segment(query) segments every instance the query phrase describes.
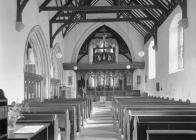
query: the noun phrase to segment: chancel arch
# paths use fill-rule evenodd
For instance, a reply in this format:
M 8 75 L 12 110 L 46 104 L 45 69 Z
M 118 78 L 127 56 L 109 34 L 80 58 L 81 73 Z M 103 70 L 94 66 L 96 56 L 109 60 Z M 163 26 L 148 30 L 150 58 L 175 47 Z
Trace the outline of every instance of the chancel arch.
M 93 31 L 84 41 L 81 46 L 77 57 L 77 62 L 73 62 L 80 67 L 76 72 L 78 77 L 86 77 L 84 78 L 77 78 L 78 87 L 77 91 L 81 91 L 81 88 L 85 87 L 88 97 L 91 97 L 96 100 L 101 96 L 106 96 L 106 99 L 110 100 L 112 96 L 130 94 L 133 89 L 133 82 L 129 82 L 129 85 L 126 84 L 127 76 L 127 72 L 125 71 L 130 71 L 130 73 L 133 73 L 134 69 L 138 69 L 130 66 L 129 64 L 134 63 L 133 54 L 135 53 L 129 49 L 130 47 L 121 35 L 115 30 L 104 24 L 104 25 L 100 26 Z M 133 81 L 133 75 L 129 73 L 129 81 Z M 112 70 L 109 65 L 115 65 L 116 67 Z M 80 71 L 82 65 L 87 65 L 83 68 L 83 72 Z M 83 79 L 85 79 L 84 85 L 81 84 Z M 120 61 L 118 60 L 120 55 Z M 133 47 L 131 46 L 131 47 L 133 51 Z
M 131 54 L 127 44 L 126 43 L 120 35 L 115 31 L 109 27 L 105 25 L 104 25 L 94 30 L 96 31 L 92 32 L 84 42 L 79 52 L 77 60 L 77 63 L 80 63 L 80 60 L 87 55 L 88 55 L 88 62 L 85 63 L 94 64 L 92 63 L 101 64 L 105 63 L 111 64 L 118 63 L 118 57 L 119 55 L 123 55 L 128 61 L 128 62 L 132 62 L 132 54 Z
M 40 26 L 37 25 L 32 28 L 27 38 L 26 42 L 24 58 L 24 94 L 25 100 L 37 100 L 39 101 L 45 99 L 43 98 L 48 98 L 48 95 L 50 83 L 50 62 L 49 64 L 50 60 L 48 45 L 43 32 Z
M 133 52 L 136 52 L 134 46 L 131 44 L 133 44 L 132 41 L 126 32 L 124 32 L 124 31 L 118 24 L 112 23 L 108 23 L 109 22 L 105 23 L 97 23 L 92 25 L 82 34 L 80 39 L 77 41 L 75 47 L 74 45 L 74 50 L 72 56 L 71 62 L 73 63 L 77 63 L 79 51 L 80 51 L 82 45 L 85 41 L 94 31 L 100 27 L 105 25 L 106 26 L 110 28 L 119 34 L 128 46 L 130 52 L 132 56 L 132 60 L 135 61 L 136 59 L 135 53 Z

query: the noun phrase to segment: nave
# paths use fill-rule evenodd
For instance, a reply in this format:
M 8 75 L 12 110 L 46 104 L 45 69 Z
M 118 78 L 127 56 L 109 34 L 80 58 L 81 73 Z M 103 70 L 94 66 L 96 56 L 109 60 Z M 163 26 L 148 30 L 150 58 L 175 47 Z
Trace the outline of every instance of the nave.
M 84 127 L 81 131 L 81 132 L 76 138 L 76 140 L 121 140 L 120 135 L 120 133 L 118 133 L 118 130 L 114 123 L 111 109 L 112 109 L 111 102 L 104 103 L 96 102 L 95 101 L 93 108 L 91 116 L 87 121 L 85 126 Z
M 0 94 L 1 100 L 0 99 L 1 111 L 1 133 L 0 140 L 14 140 L 18 139 L 33 140 L 89 140 L 93 139 L 98 140 L 155 140 L 159 139 L 164 140 L 195 140 L 196 136 L 196 104 L 189 101 L 176 100 L 167 98 L 162 98 L 151 96 L 116 96 L 112 97 L 112 101 L 104 101 L 94 102 L 90 99 L 86 98 L 66 99 L 56 99 L 44 100 L 44 102 L 28 102 L 28 110 L 21 109 L 20 119 L 19 117 L 15 123 L 15 128 L 11 127 L 10 121 L 13 118 L 7 118 L 7 101 L 5 97 Z M 18 109 L 18 105 L 13 107 Z
M 196 46 L 196 20 L 195 16 L 196 10 L 196 0 L 71 0 L 5 0 L 0 2 L 0 48 L 0 140 L 55 140 L 106 139 L 111 140 L 115 139 L 132 140 L 196 140 L 196 135 L 196 78 L 195 74 L 196 68 Z

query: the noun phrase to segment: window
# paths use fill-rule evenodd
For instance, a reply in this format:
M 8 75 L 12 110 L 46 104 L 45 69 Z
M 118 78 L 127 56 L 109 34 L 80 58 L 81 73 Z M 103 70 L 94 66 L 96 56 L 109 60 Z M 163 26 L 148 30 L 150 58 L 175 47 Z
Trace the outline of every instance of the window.
M 183 33 L 183 27 L 180 23 L 182 18 L 182 14 L 180 13 L 173 18 L 173 19 L 170 26 L 169 33 L 169 73 L 174 73 L 183 70 L 184 66 L 183 53 L 184 53 Z
M 149 45 L 148 52 L 148 78 L 151 79 L 155 78 L 156 76 L 156 59 L 155 56 L 156 58 L 155 54 L 155 50 L 153 49 L 154 45 L 155 45 L 154 40 L 152 40 Z

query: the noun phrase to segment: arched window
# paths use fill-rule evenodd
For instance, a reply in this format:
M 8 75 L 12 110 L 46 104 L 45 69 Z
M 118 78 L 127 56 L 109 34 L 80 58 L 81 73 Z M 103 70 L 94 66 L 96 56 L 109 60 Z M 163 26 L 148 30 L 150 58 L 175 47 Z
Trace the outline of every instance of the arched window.
M 154 41 L 155 40 L 152 40 L 149 45 L 148 52 L 148 78 L 151 79 L 155 78 L 156 76 L 156 62 L 155 49 L 153 48 L 155 44 Z
M 184 66 L 183 57 L 184 48 L 183 47 L 183 26 L 180 24 L 182 19 L 182 14 L 180 13 L 178 13 L 173 19 L 170 25 L 169 34 L 169 73 L 174 73 L 183 70 Z

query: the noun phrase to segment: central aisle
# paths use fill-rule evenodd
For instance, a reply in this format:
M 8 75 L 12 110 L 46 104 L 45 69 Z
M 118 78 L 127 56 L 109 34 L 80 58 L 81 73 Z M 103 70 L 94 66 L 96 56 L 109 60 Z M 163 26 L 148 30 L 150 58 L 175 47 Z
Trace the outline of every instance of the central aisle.
M 79 136 L 76 137 L 76 140 L 120 140 L 119 134 L 118 133 L 113 125 L 113 121 L 112 117 L 111 106 L 110 102 L 105 103 L 107 104 L 95 103 L 94 104 L 93 109 L 91 117 L 87 122 L 87 123 L 79 135 Z

